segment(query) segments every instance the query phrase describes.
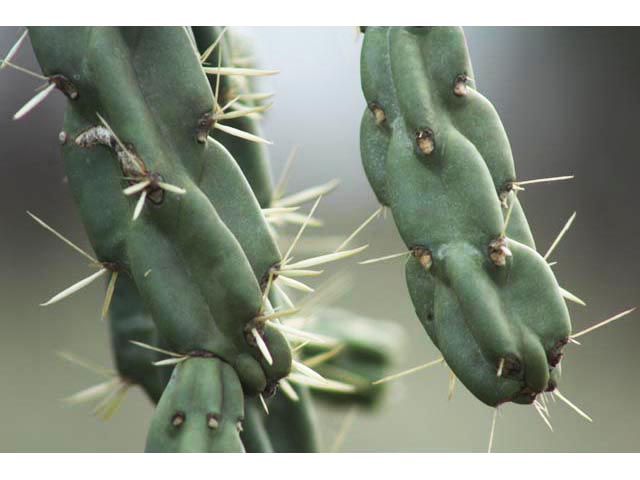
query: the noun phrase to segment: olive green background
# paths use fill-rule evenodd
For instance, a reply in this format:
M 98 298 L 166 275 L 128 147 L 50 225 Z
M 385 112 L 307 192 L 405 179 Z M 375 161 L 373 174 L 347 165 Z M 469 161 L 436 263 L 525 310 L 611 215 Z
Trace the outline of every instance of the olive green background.
M 589 307 L 570 306 L 576 331 L 640 301 L 640 222 L 638 212 L 640 77 L 640 29 L 612 28 L 473 28 L 466 30 L 479 89 L 494 103 L 508 131 L 520 180 L 575 173 L 575 181 L 528 187 L 521 197 L 540 248 L 545 250 L 574 209 L 578 211 L 577 221 L 554 255 L 560 284 L 586 300 Z M 25 212 L 28 208 L 84 247 L 88 246 L 65 183 L 57 143 L 65 99 L 57 91 L 19 123 L 10 118 L 34 93 L 39 81 L 6 68 L 0 76 L 0 451 L 141 451 L 152 408 L 138 390 L 132 391 L 114 417 L 106 424 L 90 416 L 88 407 L 68 407 L 59 399 L 101 380 L 96 375 L 57 358 L 54 352 L 66 349 L 105 365 L 110 364 L 106 325 L 99 320 L 103 286 L 94 285 L 47 309 L 37 305 L 89 273 L 85 260 L 30 220 Z M 343 186 L 321 203 L 318 213 L 326 222 L 323 235 L 346 235 L 377 207 L 360 166 L 358 146 L 359 119 L 364 106 L 359 87 L 359 39 L 354 28 L 243 28 L 255 41 L 262 66 L 281 69 L 280 75 L 261 82 L 276 94 L 274 108 L 265 116 L 266 135 L 275 142 L 271 150 L 275 172 L 279 172 L 292 145 L 299 145 L 299 159 L 292 173 L 290 192 L 338 176 Z M 640 313 L 583 338 L 582 346 L 568 346 L 560 390 L 595 418 L 590 425 L 560 403 L 551 404 L 552 434 L 531 407 L 508 405 L 499 411 L 494 451 L 640 451 L 640 349 Z M 479 403 L 459 384 L 452 401 L 447 401 L 448 371 L 440 366 L 397 380 L 376 412 L 358 411 L 342 451 L 486 451 L 493 410 Z M 353 285 L 336 305 L 401 324 L 409 337 L 398 369 L 408 368 L 439 356 L 412 313 L 400 260 L 362 267 L 351 259 L 327 271 L 349 270 Z M 370 225 L 358 239 L 372 245 L 363 258 L 400 252 L 403 248 L 390 217 Z M 324 444 L 330 446 L 346 412 L 321 409 Z M 0 52 L 6 52 L 16 39 L 16 27 L 0 27 Z M 14 62 L 38 70 L 27 41 Z M 340 240 L 325 238 L 326 250 Z

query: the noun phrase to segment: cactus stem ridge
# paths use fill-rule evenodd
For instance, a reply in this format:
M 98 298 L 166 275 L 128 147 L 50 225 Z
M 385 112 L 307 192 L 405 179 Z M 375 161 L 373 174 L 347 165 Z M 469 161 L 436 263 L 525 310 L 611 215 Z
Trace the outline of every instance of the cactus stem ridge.
M 579 337 L 591 332 L 604 326 L 626 316 L 630 314 L 635 311 L 638 307 L 633 307 L 610 317 L 571 336 L 569 340 L 574 340 Z
M 593 421 L 591 417 L 573 403 L 566 397 L 557 389 L 554 392 L 557 397 L 568 406 L 572 409 L 579 415 L 588 421 L 592 423 Z
M 76 292 L 89 285 L 109 271 L 109 269 L 103 267 L 98 271 L 74 284 L 69 287 L 61 292 L 55 295 L 47 301 L 39 305 L 41 306 L 48 306 L 56 303 L 66 298 Z
M 575 219 L 577 212 L 574 212 L 567 221 L 547 251 L 543 257 L 544 260 L 547 260 L 564 236 L 570 228 Z
M 298 395 L 289 382 L 284 378 L 281 378 L 278 383 L 284 394 L 291 400 L 295 402 L 299 402 L 299 400 L 300 400 Z
M 380 215 L 384 207 L 381 206 L 373 212 L 366 220 L 336 248 L 335 252 L 338 252 L 344 249 L 363 229 L 376 218 Z
M 369 259 L 364 261 L 358 262 L 361 265 L 366 265 L 375 263 L 388 260 L 411 255 L 412 253 L 410 249 L 409 251 L 405 251 L 400 253 L 392 254 L 380 257 Z
M 405 376 L 419 371 L 439 364 L 444 362 L 444 358 L 440 356 L 440 358 L 412 368 L 403 371 L 398 373 L 387 376 L 373 382 L 372 381 L 372 385 L 377 385 L 391 381 Z

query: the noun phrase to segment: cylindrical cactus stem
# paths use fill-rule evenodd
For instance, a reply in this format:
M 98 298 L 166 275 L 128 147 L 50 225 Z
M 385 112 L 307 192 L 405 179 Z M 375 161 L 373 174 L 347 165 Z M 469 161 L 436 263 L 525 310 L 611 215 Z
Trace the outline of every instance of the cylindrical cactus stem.
M 549 372 L 555 365 L 546 358 L 570 333 L 569 316 L 556 281 L 544 260 L 531 248 L 534 244 L 522 210 L 515 202 L 512 209 L 503 210 L 501 205 L 515 177 L 509 144 L 499 119 L 490 103 L 476 92 L 462 30 L 446 27 L 371 27 L 366 30 L 362 56 L 363 89 L 369 108 L 369 116 L 365 113 L 361 135 L 363 163 L 378 199 L 390 207 L 398 230 L 409 250 L 424 252 L 409 258 L 406 269 L 407 283 L 418 317 L 456 375 L 480 400 L 493 406 L 508 400 L 529 403 L 549 386 Z M 544 332 L 540 330 L 540 315 L 545 317 Z
M 153 346 L 160 345 L 155 325 L 145 309 L 134 282 L 126 275 L 121 275 L 116 284 L 109 311 L 109 323 L 112 349 L 117 370 L 120 376 L 128 382 L 139 385 L 153 403 L 157 403 L 166 385 L 167 379 L 163 370 L 152 364 L 162 358 L 158 353 L 151 350 L 142 348 L 132 343 L 134 341 Z
M 239 380 L 233 368 L 218 358 L 193 357 L 186 360 L 175 367 L 173 374 L 155 410 L 147 437 L 146 451 L 159 453 L 176 452 L 245 452 L 240 436 L 244 419 L 243 391 Z
M 358 405 L 372 409 L 381 404 L 387 384 L 373 384 L 387 376 L 400 356 L 405 339 L 402 329 L 394 323 L 363 317 L 342 309 L 334 308 L 323 308 L 314 314 L 308 328 L 317 334 L 334 339 L 335 344 L 329 345 L 309 344 L 302 349 L 301 361 L 325 377 L 333 379 L 354 387 L 353 391 L 312 390 L 313 396 L 339 406 Z
M 256 141 L 248 141 L 215 128 L 210 135 L 227 148 L 242 170 L 262 208 L 266 208 L 270 206 L 273 194 L 273 188 L 268 153 L 264 142 Z M 201 55 L 208 53 L 208 57 L 204 60 L 207 66 L 217 67 L 220 59 L 220 67 L 231 67 L 246 68 L 246 65 L 240 66 L 235 64 L 232 53 L 234 40 L 229 32 L 224 30 L 220 27 L 201 27 L 192 27 L 196 44 Z M 211 74 L 208 79 L 214 94 L 218 92 L 217 104 L 221 109 L 233 102 L 228 108 L 227 113 L 257 106 L 253 99 L 252 90 L 247 78 L 241 75 L 218 75 Z M 254 118 L 255 114 L 224 120 L 224 124 L 260 138 L 263 137 L 258 121 Z M 217 40 L 217 45 L 214 49 L 208 52 L 209 46 L 214 45 Z
M 65 120 L 64 160 L 69 184 L 99 260 L 131 275 L 168 348 L 184 355 L 202 351 L 212 352 L 236 368 L 245 388 L 255 394 L 289 373 L 291 354 L 285 338 L 262 319 L 262 294 L 260 281 L 281 258 L 257 202 L 241 172 L 228 152 L 211 138 L 202 143 L 195 137 L 201 115 L 213 111 L 214 99 L 190 34 L 183 28 L 125 28 L 98 27 L 76 30 L 37 27 L 30 30 L 35 51 L 45 74 L 60 73 L 75 80 L 79 98 L 70 103 Z M 67 45 L 67 40 L 84 34 L 85 43 Z M 268 362 L 258 347 L 257 338 L 271 354 Z

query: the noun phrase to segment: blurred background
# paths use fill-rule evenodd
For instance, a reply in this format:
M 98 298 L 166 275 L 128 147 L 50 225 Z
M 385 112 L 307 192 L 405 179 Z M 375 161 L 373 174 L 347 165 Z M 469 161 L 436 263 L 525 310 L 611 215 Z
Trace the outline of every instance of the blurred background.
M 479 90 L 495 104 L 510 137 L 519 180 L 574 174 L 574 181 L 532 186 L 520 195 L 540 249 L 545 251 L 574 209 L 579 213 L 573 227 L 554 253 L 559 282 L 587 302 L 586 309 L 570 303 L 575 332 L 640 302 L 640 224 L 638 210 L 640 79 L 640 28 L 483 28 L 465 29 Z M 57 141 L 66 99 L 56 92 L 18 123 L 10 117 L 33 95 L 39 81 L 8 68 L 0 72 L 0 383 L 0 451 L 142 451 L 152 408 L 140 391 L 132 390 L 118 412 L 106 423 L 89 416 L 90 407 L 69 407 L 60 399 L 102 380 L 95 375 L 56 357 L 55 351 L 67 350 L 109 367 L 110 356 L 106 325 L 98 321 L 104 286 L 96 284 L 47 309 L 37 305 L 89 273 L 85 260 L 37 225 L 24 212 L 30 210 L 83 247 L 90 248 L 66 187 Z M 253 41 L 262 67 L 279 69 L 282 74 L 264 80 L 263 87 L 276 93 L 275 104 L 263 121 L 276 177 L 293 145 L 299 145 L 299 158 L 292 171 L 289 192 L 338 177 L 342 187 L 322 201 L 318 213 L 326 222 L 322 235 L 347 235 L 378 207 L 360 165 L 358 131 L 364 104 L 359 85 L 359 51 L 362 40 L 354 28 L 240 28 Z M 560 403 L 551 404 L 552 434 L 531 407 L 508 405 L 500 409 L 493 451 L 541 452 L 640 451 L 640 348 L 640 314 L 635 314 L 583 338 L 582 346 L 569 345 L 563 365 L 562 392 L 594 418 L 591 425 Z M 384 402 L 374 412 L 358 411 L 343 444 L 342 451 L 427 452 L 486 451 L 493 412 L 458 384 L 452 401 L 447 400 L 448 370 L 440 366 L 405 377 L 391 385 Z M 336 303 L 340 306 L 402 325 L 409 337 L 398 371 L 437 358 L 438 353 L 416 320 L 405 286 L 402 260 L 362 266 L 352 260 L 327 270 L 349 270 L 354 287 Z M 390 217 L 373 222 L 355 244 L 371 243 L 363 259 L 399 252 L 404 249 Z M 324 445 L 332 442 L 345 416 L 345 411 L 320 408 Z M 27 41 L 13 62 L 39 72 Z M 17 28 L 1 27 L 0 52 L 7 52 L 17 37 Z

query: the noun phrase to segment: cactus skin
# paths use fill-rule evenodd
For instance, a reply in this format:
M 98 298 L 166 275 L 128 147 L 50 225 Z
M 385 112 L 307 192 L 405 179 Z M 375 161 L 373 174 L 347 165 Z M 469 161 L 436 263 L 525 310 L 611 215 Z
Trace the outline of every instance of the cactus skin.
M 247 141 L 215 129 L 210 135 L 224 145 L 238 164 L 251 187 L 261 207 L 266 209 L 271 204 L 273 193 L 272 180 L 268 152 L 264 144 Z M 229 76 L 220 76 L 219 97 L 218 103 L 221 107 L 234 99 L 237 95 L 250 93 L 250 86 L 245 77 Z M 220 53 L 221 66 L 225 67 L 234 66 L 232 54 L 234 38 L 227 31 L 223 38 L 212 52 L 208 58 L 207 63 L 216 67 Z M 217 40 L 222 32 L 222 27 L 200 27 L 191 27 L 198 49 L 201 55 Z M 262 137 L 261 129 L 256 119 L 248 116 L 227 120 L 224 123 L 234 128 Z M 212 91 L 216 89 L 216 76 L 210 75 L 209 81 Z M 240 105 L 246 105 L 247 101 L 241 101 Z
M 153 415 L 146 443 L 146 451 L 159 453 L 176 452 L 245 452 L 240 436 L 244 415 L 242 386 L 233 368 L 218 358 L 201 358 L 193 357 L 177 365 Z
M 301 453 L 320 452 L 320 446 L 318 432 L 318 421 L 309 389 L 303 386 L 296 385 L 292 386 L 300 399 L 295 403 L 284 395 L 274 396 L 269 403 L 269 414 L 264 420 L 275 451 L 285 453 Z
M 96 254 L 108 267 L 130 273 L 168 348 L 183 354 L 201 350 L 213 352 L 235 367 L 248 393 L 255 394 L 289 373 L 291 354 L 285 338 L 270 327 L 252 323 L 261 308 L 261 292 L 258 280 L 281 258 L 258 204 L 239 168 L 224 148 L 212 139 L 201 145 L 195 136 L 200 116 L 213 110 L 213 99 L 194 46 L 184 28 L 31 28 L 30 32 L 34 49 L 45 74 L 60 73 L 73 80 L 80 94 L 68 107 L 64 127 L 69 139 L 62 148 L 70 187 Z M 162 180 L 187 190 L 184 196 L 153 188 L 138 220 L 131 221 L 135 201 L 121 194 L 127 184 L 121 177 L 131 175 L 132 165 L 114 160 L 115 141 L 108 142 L 111 149 L 90 141 L 89 133 L 98 125 L 96 112 L 100 113 L 147 171 L 161 176 Z M 262 332 L 274 358 L 274 366 L 267 366 L 245 329 L 252 325 Z
M 131 343 L 131 339 L 150 345 L 162 345 L 153 321 L 145 310 L 134 283 L 127 275 L 121 275 L 117 282 L 109 312 L 109 323 L 112 349 L 117 370 L 120 376 L 130 383 L 139 385 L 154 404 L 158 402 L 167 382 L 167 369 L 163 369 L 153 366 L 151 363 L 162 359 L 158 353 L 137 346 Z
M 379 405 L 388 384 L 371 385 L 373 382 L 386 376 L 400 355 L 405 339 L 402 329 L 396 324 L 359 316 L 345 310 L 336 308 L 327 308 L 319 311 L 308 325 L 310 330 L 316 333 L 336 340 L 343 348 L 337 355 L 313 367 L 320 375 L 356 386 L 355 392 L 332 392 L 319 390 L 313 392 L 313 396 L 337 405 L 357 404 L 364 407 L 375 407 Z M 302 362 L 327 351 L 326 347 L 310 344 L 302 349 Z
M 570 333 L 569 316 L 555 279 L 545 261 L 531 247 L 535 245 L 521 208 L 515 203 L 505 241 L 514 257 L 499 258 L 506 264 L 502 267 L 489 258 L 491 242 L 500 239 L 504 224 L 499 198 L 506 185 L 515 180 L 510 149 L 498 117 L 490 103 L 476 92 L 471 80 L 466 80 L 466 95 L 458 96 L 454 90 L 459 75 L 471 75 L 471 70 L 461 30 L 450 28 L 416 28 L 370 27 L 366 29 L 362 55 L 363 89 L 370 111 L 368 120 L 363 120 L 361 146 L 365 170 L 379 200 L 390 207 L 398 230 L 406 245 L 414 254 L 406 264 L 406 280 L 416 312 L 425 329 L 459 379 L 482 401 L 493 406 L 508 401 L 531 403 L 539 392 L 555 388 L 556 380 L 550 381 L 550 373 L 560 359 L 560 351 Z M 504 358 L 503 376 L 495 375 Z

